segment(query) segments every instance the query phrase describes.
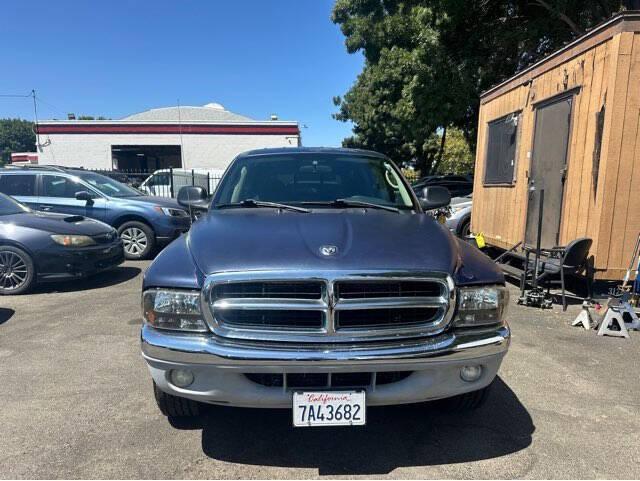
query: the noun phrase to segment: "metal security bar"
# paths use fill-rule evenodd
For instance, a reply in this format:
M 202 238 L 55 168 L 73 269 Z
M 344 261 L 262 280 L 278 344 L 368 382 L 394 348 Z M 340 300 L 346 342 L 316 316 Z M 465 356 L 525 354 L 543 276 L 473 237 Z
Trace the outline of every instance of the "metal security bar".
M 132 169 L 126 170 L 92 169 L 89 170 L 109 177 L 135 188 L 148 195 L 172 198 L 176 198 L 181 188 L 185 186 L 198 186 L 204 188 L 208 194 L 212 194 L 215 190 L 220 180 L 220 176 L 200 170 L 192 169 L 191 170 L 170 168 L 153 171 Z

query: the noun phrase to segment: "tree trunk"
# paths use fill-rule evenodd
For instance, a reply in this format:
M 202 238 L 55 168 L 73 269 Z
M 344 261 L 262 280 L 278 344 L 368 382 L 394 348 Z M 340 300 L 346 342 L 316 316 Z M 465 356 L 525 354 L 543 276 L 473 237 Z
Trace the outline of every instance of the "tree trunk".
M 442 133 L 440 145 L 437 156 L 435 160 L 435 164 L 432 167 L 432 171 L 433 173 L 437 173 L 442 160 L 445 147 L 447 130 L 447 126 L 443 128 L 443 133 Z

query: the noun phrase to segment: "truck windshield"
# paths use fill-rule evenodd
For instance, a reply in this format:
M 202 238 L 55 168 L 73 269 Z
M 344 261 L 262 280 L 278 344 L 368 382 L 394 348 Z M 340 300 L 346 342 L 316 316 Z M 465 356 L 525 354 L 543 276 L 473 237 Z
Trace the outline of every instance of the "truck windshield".
M 223 178 L 218 188 L 213 204 L 226 206 L 243 203 L 248 200 L 253 201 L 274 202 L 292 205 L 303 205 L 322 208 L 350 207 L 358 202 L 393 207 L 400 209 L 414 209 L 413 201 L 399 173 L 392 163 L 384 158 L 364 155 L 308 153 L 262 155 L 250 156 L 237 159 Z
M 108 177 L 94 173 L 80 173 L 82 174 L 77 174 L 80 178 L 107 196 L 116 197 L 131 197 L 143 195 L 140 191 L 126 185 Z

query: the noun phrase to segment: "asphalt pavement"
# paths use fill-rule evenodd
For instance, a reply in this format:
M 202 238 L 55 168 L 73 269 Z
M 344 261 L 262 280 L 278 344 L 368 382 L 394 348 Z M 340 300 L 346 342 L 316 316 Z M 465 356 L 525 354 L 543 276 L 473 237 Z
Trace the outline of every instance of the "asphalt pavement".
M 640 332 L 633 332 L 631 339 L 603 338 L 569 325 L 580 309 L 574 303 L 565 314 L 557 305 L 549 312 L 510 304 L 509 317 L 514 339 L 487 404 L 477 412 L 447 416 L 427 404 L 369 409 L 365 428 L 292 428 L 290 411 L 216 407 L 194 421 L 178 423 L 161 415 L 153 400 L 150 377 L 139 352 L 141 278 L 149 262 L 128 262 L 116 270 L 88 280 L 39 287 L 34 294 L 0 298 L 0 478 L 314 478 L 319 476 L 393 478 L 640 478 Z

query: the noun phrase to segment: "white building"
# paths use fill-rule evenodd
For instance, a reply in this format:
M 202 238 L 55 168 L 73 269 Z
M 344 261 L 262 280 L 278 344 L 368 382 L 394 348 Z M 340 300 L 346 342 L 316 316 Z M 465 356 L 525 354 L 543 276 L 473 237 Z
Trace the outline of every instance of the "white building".
M 153 109 L 129 116 L 121 120 L 55 120 L 39 122 L 37 128 L 39 140 L 38 163 L 92 169 L 135 170 L 152 171 L 165 168 L 206 169 L 222 171 L 238 153 L 257 148 L 296 146 L 301 145 L 298 122 L 273 120 L 258 121 L 227 111 L 219 104 L 212 103 L 201 107 L 182 106 Z

